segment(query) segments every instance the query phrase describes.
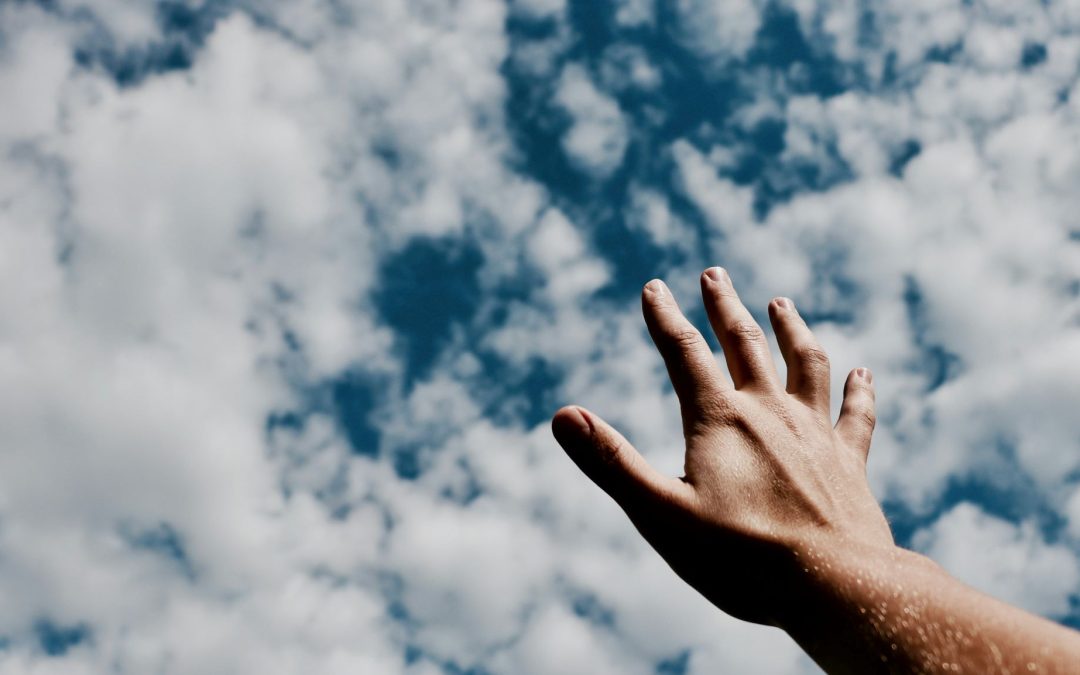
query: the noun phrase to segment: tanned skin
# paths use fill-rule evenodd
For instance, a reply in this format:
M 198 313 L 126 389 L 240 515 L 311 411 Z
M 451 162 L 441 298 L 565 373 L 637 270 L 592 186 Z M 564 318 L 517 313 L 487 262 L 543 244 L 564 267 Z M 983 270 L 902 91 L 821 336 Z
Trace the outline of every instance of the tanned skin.
M 764 333 L 741 302 L 725 269 L 709 268 L 700 279 L 706 313 L 722 347 L 730 379 L 724 375 L 702 335 L 683 315 L 667 287 L 657 279 L 644 286 L 642 301 L 644 317 L 680 401 L 686 449 L 684 477 L 676 478 L 657 473 L 625 438 L 595 414 L 574 405 L 560 410 L 553 419 L 553 432 L 574 463 L 621 506 L 638 530 L 679 575 L 720 609 L 740 619 L 782 628 L 828 673 L 1080 673 L 1080 634 L 980 593 L 958 581 L 926 557 L 898 547 L 866 479 L 866 463 L 875 421 L 873 377 L 865 367 L 852 371 L 846 379 L 842 406 L 835 426 L 830 409 L 830 366 L 827 356 L 789 298 L 775 298 L 768 311 L 788 371 L 787 382 L 781 382 Z

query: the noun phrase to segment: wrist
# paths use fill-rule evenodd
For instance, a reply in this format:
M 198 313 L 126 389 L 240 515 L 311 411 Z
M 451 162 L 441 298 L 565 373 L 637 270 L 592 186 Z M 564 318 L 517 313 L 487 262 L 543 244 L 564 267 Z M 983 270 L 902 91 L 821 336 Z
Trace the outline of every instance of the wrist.
M 783 604 L 776 617 L 776 625 L 801 642 L 800 636 L 811 636 L 833 622 L 850 620 L 847 614 L 867 607 L 871 600 L 876 602 L 911 571 L 940 573 L 942 569 L 927 557 L 892 544 L 870 544 L 859 541 L 846 540 L 841 542 L 817 542 L 796 547 L 792 551 L 788 601 Z

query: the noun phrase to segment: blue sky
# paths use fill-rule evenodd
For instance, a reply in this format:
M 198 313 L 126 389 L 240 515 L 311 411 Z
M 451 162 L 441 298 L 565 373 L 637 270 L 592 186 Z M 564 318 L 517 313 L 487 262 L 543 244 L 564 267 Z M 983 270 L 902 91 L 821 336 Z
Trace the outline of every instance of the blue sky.
M 695 323 L 706 325 L 695 291 L 703 267 L 725 265 L 759 320 L 772 296 L 792 296 L 832 356 L 835 390 L 851 367 L 874 369 L 880 421 L 871 452 L 870 479 L 900 542 L 924 552 L 976 587 L 1070 625 L 1080 625 L 1080 257 L 1077 184 L 1080 174 L 1080 10 L 1071 0 L 882 2 L 569 0 L 142 2 L 131 0 L 56 0 L 0 6 L 0 428 L 6 429 L 0 483 L 0 672 L 165 672 L 596 673 L 817 672 L 782 633 L 729 620 L 680 583 L 619 513 L 560 453 L 546 426 L 560 404 L 579 402 L 605 415 L 665 472 L 681 472 L 679 408 L 639 317 L 638 291 L 649 278 L 664 277 Z

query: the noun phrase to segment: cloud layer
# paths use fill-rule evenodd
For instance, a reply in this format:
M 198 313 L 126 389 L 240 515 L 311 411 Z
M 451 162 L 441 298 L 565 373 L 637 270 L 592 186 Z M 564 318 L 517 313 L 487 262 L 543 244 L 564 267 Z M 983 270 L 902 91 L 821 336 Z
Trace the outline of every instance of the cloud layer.
M 0 430 L 0 672 L 641 673 L 816 672 L 785 635 L 727 619 L 681 583 L 553 443 L 545 419 L 560 403 L 578 401 L 604 414 L 665 472 L 682 470 L 678 408 L 636 310 L 639 285 L 662 275 L 694 316 L 697 273 L 706 265 L 725 264 L 755 312 L 777 294 L 793 297 L 830 351 L 838 379 L 857 365 L 875 370 L 881 422 L 871 454 L 871 480 L 900 537 L 983 590 L 1075 626 L 1080 620 L 1080 276 L 1080 87 L 1080 11 L 1075 2 L 825 2 L 555 2 L 548 0 L 166 2 L 66 0 L 0 6 Z

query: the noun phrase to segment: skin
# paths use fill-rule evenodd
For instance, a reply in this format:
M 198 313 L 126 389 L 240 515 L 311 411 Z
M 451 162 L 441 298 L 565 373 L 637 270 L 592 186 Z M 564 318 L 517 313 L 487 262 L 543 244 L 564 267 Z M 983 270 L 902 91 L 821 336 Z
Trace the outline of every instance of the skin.
M 1080 673 L 1080 634 L 984 595 L 953 578 L 928 558 L 898 547 L 866 479 L 866 463 L 875 421 L 873 378 L 868 369 L 858 368 L 847 376 L 838 422 L 831 423 L 829 360 L 789 298 L 773 299 L 768 314 L 789 372 L 786 383 L 780 381 L 765 335 L 740 300 L 725 270 L 711 267 L 701 277 L 702 296 L 711 325 L 721 344 L 731 380 L 725 377 L 700 332 L 685 318 L 664 282 L 653 280 L 643 289 L 642 306 L 649 332 L 663 358 L 680 403 L 686 447 L 684 476 L 676 478 L 657 473 L 625 438 L 595 414 L 575 405 L 563 408 L 553 418 L 554 435 L 573 461 L 621 506 L 638 530 L 679 575 L 720 609 L 740 619 L 782 628 L 829 673 Z

